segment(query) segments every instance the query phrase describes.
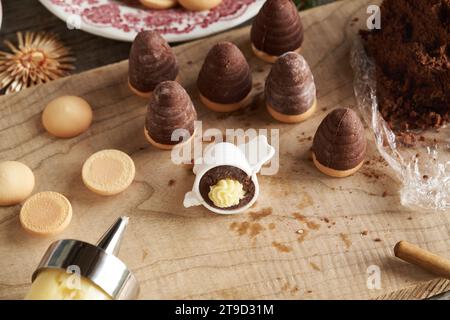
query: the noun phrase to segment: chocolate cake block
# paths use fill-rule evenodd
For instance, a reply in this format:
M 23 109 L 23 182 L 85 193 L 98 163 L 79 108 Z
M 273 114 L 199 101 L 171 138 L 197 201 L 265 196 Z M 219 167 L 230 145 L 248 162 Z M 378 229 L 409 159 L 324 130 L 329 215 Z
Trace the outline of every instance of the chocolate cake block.
M 338 171 L 347 171 L 358 167 L 364 161 L 366 150 L 366 139 L 363 125 L 359 117 L 352 109 L 346 108 L 339 108 L 334 110 L 326 116 L 318 128 L 313 141 L 313 151 L 315 158 L 322 166 Z
M 376 66 L 377 97 L 381 114 L 395 132 L 402 132 L 412 129 L 424 129 L 441 126 L 449 121 L 450 105 L 450 0 L 384 0 L 381 6 L 381 30 L 361 31 L 367 53 L 374 59 Z
M 281 56 L 273 66 L 266 81 L 265 90 L 266 104 L 281 114 L 290 115 L 298 115 L 303 114 L 311 108 L 315 102 L 316 98 L 316 87 L 314 82 L 314 78 L 307 62 L 300 54 L 294 52 L 290 52 Z
M 285 52 L 298 50 L 301 46 L 304 39 L 304 32 L 301 20 L 296 6 L 292 0 L 268 0 L 263 6 L 253 22 L 251 30 L 251 41 L 256 49 L 273 56 L 279 56 Z
M 142 93 L 148 93 L 153 91 L 158 84 L 164 81 L 176 79 L 179 71 L 177 60 L 171 48 L 162 36 L 158 32 L 152 31 L 141 31 L 136 37 L 132 45 L 129 58 L 129 82 L 132 88 Z
M 200 193 L 203 199 L 211 206 L 219 209 L 234 210 L 242 207 L 248 204 L 253 198 L 255 194 L 255 185 L 251 177 L 247 175 L 244 171 L 239 168 L 232 166 L 224 165 L 215 167 L 206 172 L 202 177 L 200 181 L 199 186 Z M 238 205 L 233 206 L 225 208 L 221 208 L 217 207 L 214 203 L 209 197 L 209 193 L 212 186 L 216 185 L 219 181 L 224 179 L 228 179 L 235 180 L 241 183 L 245 192 L 245 196 L 241 199 Z
M 186 129 L 192 137 L 194 133 L 194 123 L 197 118 L 197 114 L 193 104 L 189 96 L 183 87 L 178 83 L 174 81 L 164 81 L 157 86 L 154 91 L 149 103 L 146 119 L 145 128 L 147 135 L 154 141 L 159 144 L 166 145 L 175 145 L 183 141 L 172 141 L 172 134 L 175 129 Z
M 198 87 L 201 94 L 212 102 L 222 104 L 232 104 L 237 103 L 245 99 L 249 94 L 252 88 L 252 80 L 250 68 L 244 56 L 237 46 L 230 42 L 220 42 L 213 47 L 209 52 L 205 60 L 198 77 Z

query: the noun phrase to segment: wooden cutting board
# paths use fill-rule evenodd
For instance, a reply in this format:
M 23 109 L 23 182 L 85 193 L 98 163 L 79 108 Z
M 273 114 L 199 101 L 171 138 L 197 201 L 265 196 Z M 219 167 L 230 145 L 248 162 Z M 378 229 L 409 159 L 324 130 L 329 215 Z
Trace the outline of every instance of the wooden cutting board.
M 412 211 L 399 205 L 399 184 L 370 141 L 367 163 L 355 176 L 345 179 L 332 179 L 321 174 L 313 166 L 310 153 L 311 139 L 319 123 L 329 111 L 338 106 L 355 105 L 352 86 L 352 73 L 349 63 L 349 50 L 359 28 L 365 25 L 368 0 L 339 2 L 301 13 L 307 36 L 302 52 L 311 65 L 318 88 L 319 111 L 307 122 L 296 125 L 282 125 L 272 120 L 265 110 L 262 100 L 264 80 L 270 68 L 251 54 L 248 27 L 173 48 L 181 65 L 181 82 L 190 93 L 205 128 L 257 128 L 280 129 L 280 170 L 276 176 L 260 176 L 261 194 L 256 206 L 248 213 L 232 216 L 217 216 L 200 207 L 185 209 L 182 204 L 184 194 L 193 187 L 194 176 L 187 166 L 172 164 L 169 152 L 159 151 L 147 144 L 143 136 L 143 129 L 146 101 L 132 95 L 127 87 L 127 61 L 69 77 L 16 94 L 0 98 L 0 160 L 20 160 L 34 169 L 37 181 L 36 191 L 53 190 L 65 194 L 73 204 L 74 214 L 72 223 L 63 234 L 55 238 L 38 238 L 27 235 L 20 227 L 18 217 L 20 206 L 0 208 L 0 298 L 22 298 L 29 288 L 31 275 L 49 244 L 57 238 L 72 238 L 95 242 L 118 216 L 127 215 L 132 218 L 119 255 L 136 274 L 141 284 L 141 298 L 150 299 L 245 299 L 266 298 L 301 299 L 324 298 L 422 298 L 450 289 L 449 283 L 393 257 L 392 248 L 399 239 L 408 240 L 444 256 L 450 257 L 449 235 L 450 215 L 444 212 L 431 214 Z M 254 78 L 254 102 L 252 107 L 240 112 L 224 115 L 210 112 L 200 104 L 195 83 L 199 69 L 208 50 L 220 40 L 233 41 L 242 49 L 252 66 Z M 107 148 L 121 149 L 132 156 L 137 166 L 136 180 L 126 192 L 114 197 L 99 197 L 86 189 L 79 174 L 84 160 L 93 152 Z M 56 139 L 47 134 L 41 125 L 40 118 L 44 105 L 53 98 L 66 94 L 80 95 L 92 104 L 95 114 L 94 124 L 87 133 L 69 140 Z M 381 289 L 367 289 L 368 266 L 377 265 L 381 271 Z

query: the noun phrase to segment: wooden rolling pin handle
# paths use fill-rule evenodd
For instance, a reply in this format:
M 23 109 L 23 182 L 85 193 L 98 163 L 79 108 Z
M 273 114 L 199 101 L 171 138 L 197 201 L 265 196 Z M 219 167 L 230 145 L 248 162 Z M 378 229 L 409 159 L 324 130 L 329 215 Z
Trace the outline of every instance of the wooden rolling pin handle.
M 445 278 L 450 279 L 450 260 L 430 252 L 419 247 L 415 245 L 405 241 L 401 241 L 396 244 L 394 248 L 394 252 L 395 256 L 405 261 L 420 267 L 428 271 Z

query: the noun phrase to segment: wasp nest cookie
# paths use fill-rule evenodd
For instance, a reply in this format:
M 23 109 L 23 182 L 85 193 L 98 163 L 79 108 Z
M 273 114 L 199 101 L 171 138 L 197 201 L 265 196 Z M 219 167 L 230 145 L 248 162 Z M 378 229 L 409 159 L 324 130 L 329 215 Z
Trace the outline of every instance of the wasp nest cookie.
M 287 123 L 294 123 L 304 121 L 313 114 L 316 108 L 316 87 L 314 82 L 314 78 L 307 62 L 300 54 L 294 52 L 290 52 L 281 56 L 273 66 L 266 81 L 265 92 L 266 105 L 269 112 L 276 120 Z
M 278 57 L 284 53 L 291 51 L 299 51 L 304 39 L 304 32 L 303 27 L 296 5 L 290 0 L 267 0 L 253 22 L 251 30 L 251 40 L 253 50 L 258 57 L 267 62 L 274 63 Z
M 251 102 L 250 94 L 252 87 L 252 81 L 250 68 L 242 52 L 233 43 L 227 42 L 220 42 L 211 49 L 206 58 L 198 77 L 198 86 L 200 93 L 200 97 L 205 106 L 217 112 L 230 112 L 246 106 Z
M 197 114 L 193 104 L 189 96 L 183 87 L 175 81 L 166 81 L 159 84 L 155 89 L 149 103 L 148 108 L 145 126 L 145 134 L 149 142 L 156 147 L 166 150 L 171 149 L 176 145 L 185 142 L 194 135 L 194 125 L 197 118 Z M 189 137 L 180 136 L 180 139 L 171 136 L 176 129 L 183 130 L 183 133 L 189 133 Z
M 363 164 L 366 152 L 366 141 L 363 124 L 357 114 L 352 110 L 348 108 L 340 108 L 334 110 L 326 116 L 318 128 L 313 141 L 313 159 L 314 163 L 319 170 L 325 174 L 334 177 L 345 177 L 351 175 L 357 171 Z
M 129 85 L 133 92 L 142 97 L 149 97 L 157 85 L 164 81 L 176 79 L 179 71 L 177 60 L 170 46 L 159 33 L 152 31 L 144 31 L 139 33 L 135 39 L 131 48 L 129 59 Z

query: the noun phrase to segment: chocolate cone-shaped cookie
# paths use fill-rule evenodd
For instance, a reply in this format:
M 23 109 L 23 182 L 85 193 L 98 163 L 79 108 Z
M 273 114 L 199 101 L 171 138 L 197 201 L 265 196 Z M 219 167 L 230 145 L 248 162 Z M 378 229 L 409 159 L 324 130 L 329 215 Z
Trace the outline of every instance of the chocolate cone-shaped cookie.
M 179 71 L 177 60 L 171 48 L 162 36 L 158 32 L 152 31 L 142 31 L 136 37 L 132 45 L 129 58 L 129 83 L 134 92 L 143 96 L 148 96 L 155 88 L 160 83 L 169 80 L 175 80 Z
M 304 31 L 296 5 L 290 0 L 267 0 L 253 22 L 251 33 L 251 40 L 255 53 L 261 58 L 269 62 L 274 62 L 278 56 L 290 51 L 298 51 L 303 43 L 304 35 Z
M 316 103 L 316 87 L 314 82 L 314 78 L 307 62 L 300 54 L 293 52 L 288 52 L 280 57 L 273 66 L 266 81 L 265 90 L 266 104 L 269 111 L 273 117 L 280 121 L 291 123 L 303 121 L 307 119 L 314 112 Z
M 366 141 L 363 124 L 357 114 L 352 110 L 348 108 L 340 108 L 334 110 L 324 118 L 315 135 L 313 143 L 313 156 L 315 164 L 319 170 L 328 175 L 336 177 L 344 177 L 352 174 L 358 170 L 362 165 L 365 157 L 366 149 Z
M 202 101 L 206 106 L 216 111 L 223 112 L 229 112 L 244 106 L 249 103 L 249 94 L 252 88 L 252 81 L 250 68 L 242 52 L 233 43 L 227 42 L 220 42 L 211 49 L 206 58 L 198 77 L 198 87 L 201 95 Z
M 148 108 L 145 126 L 145 132 L 149 142 L 158 147 L 164 149 L 170 149 L 175 145 L 184 141 L 172 141 L 172 133 L 178 129 L 185 129 L 192 137 L 194 133 L 194 123 L 197 118 L 197 113 L 189 96 L 183 87 L 178 83 L 174 81 L 166 81 L 159 84 L 155 89 L 149 103 Z

